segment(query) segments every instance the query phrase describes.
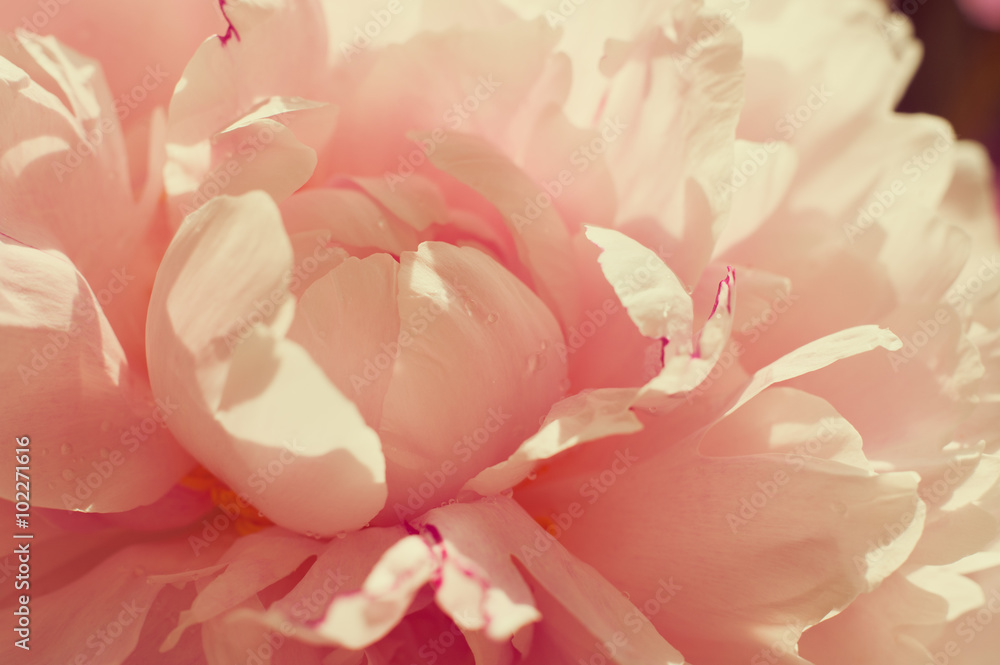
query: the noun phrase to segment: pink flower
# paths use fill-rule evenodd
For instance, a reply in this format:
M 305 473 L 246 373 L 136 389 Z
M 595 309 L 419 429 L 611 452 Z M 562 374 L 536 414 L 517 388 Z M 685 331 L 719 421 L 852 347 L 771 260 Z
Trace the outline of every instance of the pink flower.
M 807 6 L 786 2 L 482 3 L 221 0 L 151 10 L 89 6 L 22 4 L 0 13 L 16 34 L 0 52 L 5 122 L 0 130 L 0 308 L 4 364 L 5 475 L 27 466 L 31 503 L 3 484 L 7 524 L 29 515 L 31 582 L 5 602 L 31 612 L 0 653 L 54 663 L 780 663 L 989 664 L 996 642 L 998 548 L 1000 247 L 988 159 L 938 118 L 893 113 L 920 55 L 907 25 L 874 0 Z

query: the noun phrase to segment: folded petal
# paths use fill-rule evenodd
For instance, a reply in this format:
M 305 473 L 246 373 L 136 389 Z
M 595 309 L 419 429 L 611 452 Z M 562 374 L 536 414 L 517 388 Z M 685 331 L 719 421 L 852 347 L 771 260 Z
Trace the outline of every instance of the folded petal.
M 221 197 L 211 202 L 181 227 L 161 265 L 151 302 L 147 336 L 151 381 L 157 394 L 175 396 L 181 407 L 172 428 L 181 442 L 202 464 L 237 492 L 253 497 L 252 503 L 278 524 L 297 530 L 329 535 L 365 524 L 381 508 L 385 498 L 384 462 L 377 433 L 366 426 L 355 404 L 342 394 L 301 346 L 283 337 L 295 312 L 288 291 L 292 253 L 277 207 L 267 195 L 257 192 L 237 198 Z
M 0 402 L 5 437 L 27 437 L 31 471 L 36 481 L 31 494 L 32 506 L 99 512 L 128 511 L 159 499 L 194 464 L 166 427 L 179 405 L 169 397 L 155 398 L 142 372 L 129 364 L 95 294 L 66 256 L 54 250 L 42 251 L 0 238 L 0 328 L 3 332 L 2 379 L 9 388 L 3 391 Z M 0 465 L 13 476 L 16 462 L 12 453 Z M 14 500 L 14 484 L 0 490 L 2 497 Z
M 573 465 L 551 464 L 535 481 L 519 486 L 518 499 L 532 514 L 549 523 L 562 544 L 635 599 L 648 599 L 661 582 L 675 581 L 678 591 L 646 606 L 649 620 L 692 662 L 734 662 L 760 654 L 790 629 L 783 662 L 794 663 L 794 646 L 800 632 L 874 587 L 903 563 L 916 544 L 924 521 L 924 507 L 918 498 L 916 473 L 877 474 L 858 465 L 861 441 L 836 421 L 833 411 L 818 400 L 765 391 L 711 428 L 685 435 L 669 417 L 645 418 L 643 432 L 590 444 L 578 452 Z M 648 510 L 650 506 L 670 506 L 669 510 Z
M 464 482 L 486 467 L 505 459 L 527 436 L 536 431 L 543 416 L 560 397 L 567 370 L 555 347 L 563 338 L 555 319 L 538 297 L 501 266 L 481 252 L 437 242 L 422 243 L 417 252 L 402 254 L 398 278 L 399 346 L 382 410 L 379 433 L 386 447 L 391 494 L 385 509 L 395 521 L 452 498 Z
M 447 141 L 441 143 L 429 158 L 435 166 L 478 192 L 499 211 L 514 241 L 520 261 L 527 267 L 540 297 L 565 325 L 578 315 L 579 303 L 567 229 L 555 211 L 550 208 L 551 200 L 530 178 L 493 147 L 479 139 L 468 135 L 448 134 Z M 544 195 L 549 198 L 550 204 L 534 204 L 535 199 Z

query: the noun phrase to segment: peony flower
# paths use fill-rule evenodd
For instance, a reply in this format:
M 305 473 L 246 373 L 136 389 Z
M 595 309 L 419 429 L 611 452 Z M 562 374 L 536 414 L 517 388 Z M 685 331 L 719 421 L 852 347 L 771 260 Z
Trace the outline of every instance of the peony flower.
M 775 0 L 612 2 L 223 0 L 139 8 L 52 1 L 0 9 L 10 37 L 2 46 L 0 271 L 5 475 L 33 483 L 0 489 L 16 548 L 3 567 L 15 635 L 0 646 L 6 663 L 377 663 L 864 664 L 990 664 L 998 643 L 1000 472 L 1000 237 L 988 157 L 938 118 L 893 112 L 921 56 L 906 20 L 875 0 L 804 4 Z

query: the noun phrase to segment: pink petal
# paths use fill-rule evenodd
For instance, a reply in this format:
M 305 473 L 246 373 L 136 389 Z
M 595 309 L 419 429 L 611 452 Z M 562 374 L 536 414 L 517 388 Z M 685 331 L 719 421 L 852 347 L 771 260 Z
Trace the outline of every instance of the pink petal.
M 332 129 L 332 112 L 306 100 L 325 100 L 329 74 L 324 66 L 327 48 L 322 9 L 316 2 L 279 2 L 264 6 L 251 2 L 233 1 L 226 3 L 225 12 L 233 31 L 231 37 L 207 39 L 189 61 L 170 105 L 167 140 L 169 160 L 165 172 L 167 190 L 183 217 L 223 190 L 236 195 L 262 186 L 279 201 L 292 193 L 308 179 L 316 164 L 315 150 L 325 143 Z
M 441 534 L 445 551 L 454 548 L 468 556 L 490 575 L 491 583 L 502 589 L 515 603 L 522 597 L 529 603 L 528 591 L 520 577 L 522 569 L 528 573 L 526 580 L 533 587 L 540 587 L 567 612 L 551 623 L 544 614 L 540 626 L 546 636 L 553 633 L 568 636 L 577 644 L 612 642 L 615 635 L 629 629 L 627 642 L 616 654 L 616 661 L 623 664 L 656 662 L 681 664 L 685 660 L 644 620 L 629 622 L 629 617 L 637 613 L 634 607 L 621 593 L 590 567 L 580 563 L 546 532 L 540 529 L 517 504 L 510 500 L 493 498 L 477 504 L 458 505 L 432 510 L 423 519 L 428 526 L 433 525 Z M 536 636 L 531 647 L 542 649 L 549 638 Z
M 303 348 L 283 336 L 294 310 L 287 290 L 291 251 L 276 205 L 263 193 L 251 193 L 239 198 L 216 198 L 181 227 L 160 267 L 150 306 L 148 341 L 151 380 L 157 394 L 175 396 L 181 407 L 171 429 L 202 464 L 278 524 L 329 535 L 365 524 L 382 506 L 385 498 L 384 463 L 377 434 L 365 425 L 356 406 L 336 388 Z M 271 464 L 281 470 L 267 476 Z
M 330 241 L 354 248 L 371 248 L 398 256 L 405 250 L 415 250 L 418 244 L 415 233 L 404 225 L 396 223 L 381 212 L 376 204 L 363 193 L 348 189 L 308 189 L 294 195 L 281 203 L 281 211 L 289 234 L 322 229 L 330 232 Z
M 33 625 L 59 631 L 60 640 L 41 640 L 35 632 L 30 642 L 32 658 L 38 662 L 57 663 L 73 662 L 81 653 L 90 659 L 100 658 L 99 662 L 117 665 L 125 662 L 139 642 L 141 629 L 165 583 L 152 581 L 149 576 L 161 572 L 172 572 L 193 564 L 193 556 L 186 542 L 162 542 L 129 547 L 112 555 L 78 580 L 52 593 L 32 597 L 31 614 Z M 10 663 L 23 652 L 13 646 L 13 640 L 5 640 L 0 647 L 0 656 Z
M 403 46 L 395 45 L 344 56 L 341 43 L 334 46 L 340 61 L 330 98 L 312 97 L 333 103 L 339 108 L 338 127 L 330 144 L 321 156 L 314 182 L 321 183 L 341 174 L 381 178 L 391 185 L 407 178 L 415 166 L 426 176 L 423 151 L 408 138 L 413 133 L 426 133 L 435 151 L 452 143 L 451 130 L 484 137 L 507 154 L 514 154 L 511 134 L 526 100 L 549 96 L 550 90 L 538 81 L 558 34 L 543 21 L 531 22 L 512 21 L 484 28 L 470 27 L 457 19 L 470 10 L 449 3 L 448 7 L 423 6 L 414 15 L 404 11 L 389 24 L 389 31 L 415 31 L 418 18 L 430 20 L 437 15 L 453 28 L 440 32 L 420 32 Z M 341 35 L 360 23 L 332 21 L 333 30 Z M 337 6 L 333 16 L 347 15 L 351 8 Z M 494 5 L 499 14 L 509 14 L 504 8 Z M 355 37 L 353 33 L 343 41 L 350 44 Z M 378 37 L 389 39 L 388 32 Z
M 9 438 L 28 436 L 30 464 L 35 483 L 31 497 L 33 506 L 101 512 L 130 510 L 158 499 L 194 464 L 165 427 L 179 406 L 168 397 L 156 400 L 142 374 L 129 365 L 95 295 L 69 260 L 55 250 L 41 251 L 1 239 L 0 252 L 5 270 L 0 279 L 0 325 L 4 330 L 4 382 L 13 388 L 4 391 L 0 403 Z M 12 454 L 0 462 L 0 467 L 13 476 L 16 461 Z M 4 498 L 14 499 L 14 486 L 12 482 L 0 492 Z M 17 420 L 21 431 L 12 429 Z
M 142 342 L 147 289 L 153 277 L 148 264 L 159 260 L 159 239 L 150 237 L 160 178 L 151 175 L 144 186 L 130 177 L 130 163 L 114 101 L 103 79 L 100 64 L 74 52 L 52 38 L 21 34 L 10 61 L 0 68 L 0 103 L 7 119 L 0 131 L 0 152 L 4 166 L 0 180 L 0 232 L 33 247 L 59 249 L 74 262 L 100 298 L 105 311 L 130 360 L 137 367 L 144 365 Z M 51 197 L 52 186 L 58 186 L 61 196 Z M 151 154 L 149 164 L 157 164 L 157 155 Z M 150 140 L 143 136 L 139 140 L 145 145 Z
M 351 398 L 370 427 L 378 428 L 382 415 L 383 404 L 392 376 L 393 362 L 399 351 L 400 318 L 396 303 L 398 263 L 388 254 L 378 253 L 363 259 L 350 258 L 316 281 L 301 297 L 296 317 L 289 331 L 288 338 L 302 345 L 341 393 Z
M 136 122 L 142 112 L 167 104 L 186 63 L 199 44 L 225 25 L 215 3 L 198 0 L 182 0 L 172 3 L 122 4 L 114 0 L 89 0 L 85 3 L 60 2 L 55 9 L 50 5 L 39 5 L 37 0 L 11 0 L 0 7 L 0 25 L 5 33 L 18 28 L 41 34 L 52 34 L 62 42 L 101 63 L 111 94 L 129 113 L 125 121 Z
M 217 562 L 226 566 L 225 571 L 202 587 L 197 597 L 189 609 L 180 613 L 178 624 L 161 646 L 161 652 L 172 649 L 188 627 L 207 621 L 237 607 L 242 603 L 255 598 L 258 592 L 289 575 L 305 560 L 320 553 L 323 545 L 311 539 L 295 535 L 276 528 L 271 528 L 239 539 Z M 175 574 L 169 580 L 176 583 L 178 578 Z
M 587 237 L 604 250 L 598 259 L 606 278 L 612 285 L 621 302 L 642 334 L 651 338 L 664 338 L 680 352 L 690 348 L 693 322 L 693 310 L 691 298 L 678 279 L 654 252 L 617 231 L 592 227 L 586 230 Z
M 484 470 L 466 483 L 465 487 L 484 496 L 495 494 L 514 486 L 530 475 L 539 463 L 585 442 L 615 435 L 633 433 L 642 428 L 641 422 L 630 409 L 639 391 L 633 389 L 606 389 L 586 392 L 571 396 L 555 404 L 537 433 L 528 439 L 507 459 Z
M 353 577 L 344 592 L 336 596 L 320 622 L 312 628 L 295 628 L 301 639 L 340 644 L 356 649 L 369 646 L 388 635 L 397 622 L 415 620 L 423 606 L 419 593 L 428 582 L 434 586 L 434 599 L 468 637 L 471 648 L 485 658 L 499 655 L 476 636 L 485 636 L 495 643 L 511 642 L 514 648 L 524 653 L 537 646 L 541 650 L 557 638 L 532 639 L 522 632 L 540 618 L 533 606 L 531 587 L 537 586 L 564 608 L 546 632 L 582 643 L 611 641 L 614 635 L 630 628 L 628 644 L 620 650 L 618 663 L 684 663 L 683 658 L 664 641 L 628 600 L 590 567 L 580 564 L 511 501 L 494 498 L 486 502 L 453 505 L 430 511 L 421 518 L 422 534 L 408 536 L 391 545 L 358 588 Z M 391 531 L 387 529 L 368 529 L 331 543 L 331 557 L 336 550 L 340 561 L 346 561 L 353 572 L 361 541 L 383 540 Z M 259 618 L 274 627 L 287 620 L 292 594 Z M 323 563 L 322 556 L 307 578 Z M 295 602 L 307 596 L 308 586 Z
M 434 242 L 422 243 L 416 253 L 404 252 L 398 274 L 400 339 L 379 430 L 386 451 L 390 492 L 383 518 L 396 521 L 451 498 L 464 482 L 486 467 L 505 459 L 527 436 L 536 431 L 542 417 L 559 397 L 566 370 L 554 347 L 562 338 L 557 322 L 539 298 L 502 267 L 477 250 Z
M 538 186 L 503 155 L 487 143 L 468 135 L 449 134 L 429 158 L 435 166 L 481 194 L 499 211 L 514 240 L 519 259 L 528 269 L 535 283 L 536 292 L 564 324 L 575 320 L 579 312 L 579 300 L 567 231 L 556 212 L 548 206 L 534 206 L 540 210 L 536 216 L 527 206 L 541 193 Z
M 704 434 L 698 431 L 687 437 L 668 419 L 647 419 L 644 432 L 585 447 L 574 465 L 552 465 L 534 483 L 521 487 L 518 496 L 533 514 L 547 518 L 567 549 L 592 565 L 643 609 L 661 633 L 680 648 L 690 662 L 751 659 L 792 627 L 791 651 L 799 632 L 871 588 L 900 565 L 916 544 L 924 518 L 916 492 L 916 474 L 877 475 L 848 463 L 813 457 L 816 432 L 822 431 L 822 410 L 804 414 L 798 399 L 772 399 L 764 392 Z M 707 458 L 704 453 L 731 447 L 736 432 L 740 455 Z M 771 452 L 778 432 L 784 453 Z M 649 511 L 649 505 L 672 506 L 670 511 Z M 655 595 L 662 583 L 675 592 Z M 631 556 L 621 557 L 621 547 L 627 547 Z M 887 535 L 886 524 L 900 526 Z M 853 444 L 858 455 L 860 442 L 855 435 Z M 693 450 L 700 440 L 702 454 Z

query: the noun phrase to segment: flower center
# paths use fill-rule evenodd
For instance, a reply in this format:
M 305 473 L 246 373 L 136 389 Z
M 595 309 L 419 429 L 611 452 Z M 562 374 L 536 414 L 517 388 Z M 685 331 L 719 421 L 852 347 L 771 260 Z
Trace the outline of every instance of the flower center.
M 226 516 L 230 519 L 240 535 L 249 535 L 274 524 L 243 497 L 234 491 L 205 468 L 199 465 L 180 481 L 181 485 L 194 491 L 208 493 L 213 504 Z

